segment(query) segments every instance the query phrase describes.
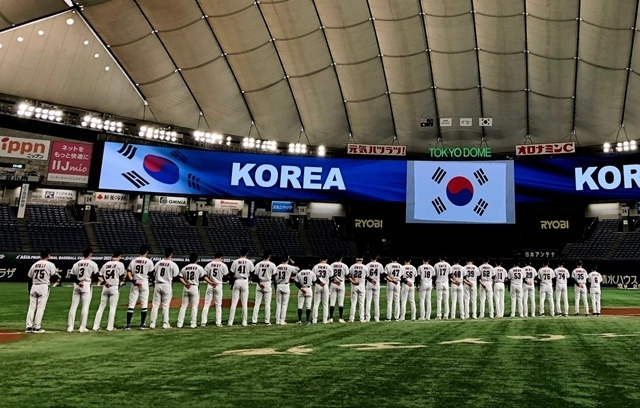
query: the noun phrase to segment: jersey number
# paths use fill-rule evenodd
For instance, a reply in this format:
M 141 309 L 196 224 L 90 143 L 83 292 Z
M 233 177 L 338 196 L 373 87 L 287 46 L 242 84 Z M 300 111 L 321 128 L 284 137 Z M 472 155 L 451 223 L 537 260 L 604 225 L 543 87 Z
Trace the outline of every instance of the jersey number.
M 160 270 L 160 274 L 159 272 L 160 277 L 164 277 L 165 276 L 165 272 L 166 268 L 162 267 Z
M 34 270 L 34 277 L 38 279 L 45 279 L 46 273 L 47 272 L 43 269 L 38 269 Z
M 115 278 L 115 270 L 107 270 L 105 274 L 106 279 L 111 279 Z

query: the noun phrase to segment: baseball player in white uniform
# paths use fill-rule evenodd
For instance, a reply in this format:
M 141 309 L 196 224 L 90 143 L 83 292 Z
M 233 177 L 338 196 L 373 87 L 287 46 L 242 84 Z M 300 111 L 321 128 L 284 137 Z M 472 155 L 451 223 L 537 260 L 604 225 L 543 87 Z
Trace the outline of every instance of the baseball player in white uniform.
M 450 277 L 451 287 L 451 319 L 455 319 L 456 315 L 456 309 L 458 306 L 460 315 L 463 320 L 467 318 L 464 309 L 464 283 L 466 275 L 466 270 L 456 258 L 451 265 L 451 273 Z
M 465 266 L 466 276 L 465 275 L 464 296 L 464 314 L 467 319 L 471 317 L 477 320 L 477 298 L 478 290 L 477 286 L 479 275 L 479 271 L 478 267 L 474 265 L 473 261 L 469 260 Z M 472 314 L 470 317 L 470 306 Z
M 366 277 L 368 272 L 366 267 L 363 263 L 363 257 L 359 256 L 356 259 L 356 263 L 349 268 L 348 278 L 351 284 L 351 296 L 350 300 L 351 302 L 349 322 L 352 323 L 355 321 L 356 306 L 358 307 L 360 315 L 360 321 L 364 323 L 365 321 L 365 285 Z
M 528 317 L 529 311 L 531 312 L 531 317 L 535 317 L 536 304 L 535 297 L 535 281 L 534 281 L 537 276 L 537 270 L 531 266 L 531 261 L 527 261 L 526 265 L 522 269 L 523 274 L 524 278 L 523 285 L 523 301 L 524 317 Z M 529 301 L 531 301 L 531 309 L 529 309 Z
M 190 263 L 181 269 L 178 275 L 182 284 L 184 285 L 183 290 L 181 306 L 179 312 L 176 326 L 182 329 L 184 321 L 187 307 L 191 305 L 190 328 L 197 328 L 197 319 L 200 296 L 199 287 L 200 280 L 206 275 L 203 267 L 197 264 L 199 257 L 197 253 L 192 252 L 189 257 Z
M 400 321 L 404 321 L 407 307 L 407 301 L 411 307 L 411 320 L 416 321 L 415 285 L 415 281 L 417 274 L 417 270 L 411 263 L 411 259 L 407 258 L 403 267 L 403 274 L 401 292 L 401 310 Z
M 320 258 L 320 262 L 313 266 L 312 271 L 316 278 L 314 289 L 313 310 L 312 323 L 316 324 L 318 320 L 319 308 L 320 304 L 322 304 L 323 313 L 322 320 L 324 324 L 328 324 L 329 314 L 330 280 L 333 276 L 331 266 L 328 262 L 328 257 L 323 254 Z
M 305 324 L 311 324 L 311 306 L 313 298 L 313 287 L 316 280 L 315 274 L 309 269 L 304 268 L 300 270 L 295 276 L 294 280 L 296 285 L 298 288 L 298 307 L 297 311 L 298 319 L 297 324 L 302 324 L 302 315 L 303 307 L 306 309 L 305 314 L 306 317 Z
M 430 320 L 431 314 L 431 296 L 433 285 L 433 279 L 435 275 L 435 269 L 430 263 L 429 259 L 425 257 L 423 260 L 423 264 L 417 268 L 417 275 L 420 279 L 419 294 L 419 303 L 420 315 L 419 320 Z
M 518 262 L 514 262 L 513 267 L 509 269 L 508 274 L 508 278 L 510 281 L 511 307 L 511 317 L 515 317 L 518 309 L 519 311 L 519 316 L 524 318 L 523 303 L 523 290 L 522 286 L 523 284 L 524 274 Z
M 554 271 L 556 278 L 556 288 L 555 292 L 556 296 L 556 307 L 557 315 L 560 316 L 561 314 L 568 317 L 569 309 L 568 297 L 567 288 L 567 282 L 569 277 L 569 273 L 568 269 L 563 266 L 563 261 L 559 261 L 558 265 Z M 564 307 L 561 309 L 561 301 L 563 301 L 562 303 Z
M 286 317 L 290 295 L 290 283 L 297 272 L 300 269 L 288 263 L 293 262 L 286 254 L 281 263 L 277 266 L 275 275 L 276 291 L 276 325 L 286 325 Z
M 242 305 L 242 325 L 247 327 L 248 307 L 248 297 L 249 291 L 248 280 L 250 275 L 254 270 L 254 262 L 247 258 L 248 248 L 243 247 L 240 252 L 240 257 L 232 262 L 230 269 L 230 282 L 232 285 L 232 296 L 229 317 L 228 325 L 232 326 L 234 322 L 235 314 L 238 301 L 240 301 Z
M 223 281 L 228 277 L 229 271 L 227 266 L 222 260 L 223 253 L 219 252 L 215 252 L 214 259 L 205 266 L 205 275 L 204 280 L 208 283 L 205 295 L 204 305 L 202 310 L 201 325 L 203 328 L 207 325 L 209 309 L 213 301 L 215 308 L 215 323 L 216 327 L 222 327 L 222 309 L 223 287 Z
M 572 272 L 571 276 L 575 282 L 574 290 L 575 298 L 575 316 L 579 315 L 580 300 L 582 299 L 584 305 L 585 315 L 588 316 L 589 314 L 589 309 L 587 297 L 587 281 L 588 273 L 583 267 L 582 261 L 578 261 L 576 268 Z
M 52 275 L 60 278 L 53 263 L 49 261 L 51 254 L 50 249 L 44 249 L 40 251 L 40 260 L 34 263 L 28 271 L 28 276 L 31 280 L 31 286 L 29 290 L 29 296 L 30 300 L 26 320 L 26 333 L 40 333 L 44 332 L 41 325 L 49 294 L 49 286 Z
M 375 322 L 379 322 L 380 316 L 380 279 L 385 267 L 377 260 L 378 256 L 376 255 L 372 257 L 370 262 L 366 264 L 367 270 L 366 282 L 365 319 L 368 323 L 371 319 L 371 305 L 373 300 L 374 310 L 373 318 Z
M 549 262 L 545 260 L 542 267 L 538 271 L 538 277 L 540 281 L 540 316 L 545 316 L 544 302 L 548 297 L 550 316 L 555 316 L 555 308 L 553 296 L 553 279 L 555 278 L 555 274 L 552 268 L 549 267 Z
M 449 312 L 449 283 L 451 272 L 451 266 L 442 256 L 439 261 L 434 266 L 436 274 L 436 286 L 437 302 L 436 319 L 442 319 L 443 314 L 442 305 L 444 300 L 444 318 L 448 320 Z
M 94 332 L 100 330 L 101 321 L 103 313 L 108 303 L 109 305 L 109 311 L 106 331 L 114 331 L 115 316 L 119 297 L 119 286 L 126 273 L 125 268 L 121 261 L 122 255 L 122 251 L 118 250 L 113 253 L 111 260 L 103 265 L 98 274 L 98 282 L 103 285 L 100 304 L 95 316 L 93 327 Z
M 495 310 L 495 315 L 500 318 L 504 317 L 504 304 L 505 286 L 505 282 L 508 278 L 507 270 L 502 266 L 500 260 L 496 260 L 496 264 L 494 268 L 495 275 L 494 278 L 494 288 Z
M 592 305 L 592 312 L 594 316 L 599 316 L 601 311 L 601 292 L 600 287 L 602 280 L 602 275 L 597 271 L 597 267 L 593 266 L 588 276 L 590 294 Z
M 165 258 L 155 264 L 155 282 L 150 321 L 149 328 L 155 329 L 159 308 L 162 307 L 163 313 L 162 326 L 165 330 L 171 327 L 169 317 L 170 305 L 173 295 L 172 287 L 174 278 L 178 277 L 179 271 L 179 266 L 172 260 L 173 252 L 173 248 L 165 248 Z
M 154 272 L 154 264 L 147 256 L 149 249 L 148 245 L 141 245 L 139 252 L 139 256 L 132 260 L 129 264 L 127 270 L 127 276 L 132 283 L 129 298 L 127 312 L 127 323 L 124 330 L 131 330 L 131 321 L 136 303 L 140 300 L 141 319 L 139 328 L 142 330 L 146 329 L 145 323 L 148 305 L 149 291 L 149 273 Z
M 261 261 L 255 265 L 254 276 L 256 283 L 255 301 L 252 318 L 252 325 L 256 325 L 258 321 L 260 306 L 264 298 L 265 308 L 265 316 L 264 321 L 266 325 L 270 325 L 272 293 L 272 282 L 276 269 L 276 265 L 270 260 L 271 256 L 271 252 L 265 252 Z
M 346 264 L 342 262 L 342 254 L 337 254 L 336 261 L 331 264 L 332 273 L 332 277 L 330 289 L 330 312 L 329 323 L 333 323 L 333 318 L 336 302 L 338 303 L 339 319 L 339 323 L 345 323 L 343 316 L 344 308 L 345 286 L 344 282 L 348 273 L 349 268 Z
M 480 296 L 479 294 L 480 301 L 479 318 L 485 318 L 485 303 L 487 303 L 489 308 L 489 317 L 494 319 L 494 305 L 493 282 L 495 275 L 495 270 L 490 264 L 488 259 L 485 259 L 482 264 L 478 267 L 480 275 Z
M 393 317 L 397 322 L 400 317 L 400 301 L 401 281 L 403 268 L 401 264 L 397 262 L 397 257 L 392 256 L 390 262 L 385 266 L 384 271 L 386 275 L 387 307 L 386 320 L 390 322 Z
M 71 270 L 71 275 L 75 277 L 75 281 L 73 286 L 73 290 L 71 306 L 68 315 L 68 319 L 67 332 L 73 332 L 75 323 L 75 317 L 79 303 L 82 302 L 81 315 L 81 320 L 79 332 L 83 333 L 88 332 L 87 325 L 89 311 L 92 295 L 92 289 L 91 284 L 93 275 L 98 273 L 99 269 L 96 263 L 91 260 L 92 252 L 92 248 L 85 248 L 83 251 L 83 259 L 75 263 Z

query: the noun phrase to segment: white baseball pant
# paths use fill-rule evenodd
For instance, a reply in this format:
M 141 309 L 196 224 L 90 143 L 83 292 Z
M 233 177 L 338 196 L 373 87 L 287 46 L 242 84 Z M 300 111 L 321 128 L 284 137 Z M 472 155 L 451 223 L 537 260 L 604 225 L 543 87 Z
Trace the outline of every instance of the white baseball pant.
M 26 328 L 40 329 L 49 294 L 49 286 L 46 284 L 40 284 L 31 286 L 30 295 L 30 299 L 26 321 Z
M 190 325 L 191 329 L 197 327 L 197 319 L 199 302 L 200 296 L 199 289 L 198 285 L 191 285 L 189 288 L 185 287 L 183 289 L 182 300 L 181 305 L 178 316 L 177 325 L 175 325 L 179 328 L 183 327 L 184 320 L 185 318 L 186 310 L 189 305 L 191 306 Z
M 272 294 L 272 288 L 270 280 L 265 282 L 261 282 L 256 285 L 255 305 L 254 306 L 252 318 L 252 323 L 257 323 L 258 320 L 260 307 L 264 298 L 265 319 L 264 320 L 265 323 L 270 323 L 271 308 Z
M 82 303 L 81 312 L 81 321 L 79 330 L 86 330 L 87 323 L 92 295 L 92 288 L 90 282 L 84 282 L 82 287 L 75 283 L 74 282 L 73 289 L 71 306 L 68 315 L 68 322 L 67 331 L 73 331 L 75 323 L 75 318 L 78 306 L 80 302 Z
M 495 313 L 497 317 L 504 317 L 504 304 L 505 286 L 503 282 L 496 282 L 493 289 L 494 291 L 495 309 Z
M 339 284 L 331 283 L 330 292 L 330 306 L 336 306 L 336 302 L 338 303 L 338 307 L 344 307 L 345 290 L 345 286 L 344 282 L 340 282 Z
M 535 286 L 532 284 L 523 283 L 523 301 L 524 317 L 528 317 L 530 311 L 532 317 L 535 317 L 536 304 L 535 297 Z M 531 309 L 529 309 L 529 299 L 531 302 Z
M 170 327 L 169 312 L 171 299 L 173 295 L 172 284 L 168 283 L 155 284 L 150 319 L 150 328 L 155 328 L 159 309 L 161 306 L 163 311 L 163 328 L 167 328 Z
M 355 320 L 356 306 L 357 304 L 359 311 L 360 317 L 360 321 L 365 321 L 365 291 L 364 284 L 359 285 L 355 285 L 351 284 L 351 296 L 350 300 L 351 304 L 350 311 L 350 316 L 349 321 L 352 322 Z
M 543 315 L 545 311 L 545 307 L 544 304 L 548 297 L 550 315 L 553 316 L 555 315 L 555 307 L 553 297 L 553 292 L 552 287 L 548 286 L 542 286 L 539 294 L 540 298 L 540 314 Z
M 208 321 L 208 317 L 209 309 L 212 303 L 212 301 L 215 308 L 215 322 L 216 326 L 220 326 L 222 323 L 222 307 L 223 287 L 222 283 L 217 283 L 215 287 L 210 284 L 207 285 L 201 319 L 201 324 L 206 325 Z
M 592 288 L 591 290 L 590 288 L 590 293 L 592 304 L 592 312 L 598 314 L 600 314 L 601 310 L 600 303 L 601 305 L 601 292 L 599 288 Z
M 585 314 L 589 314 L 589 308 L 587 298 L 587 292 L 586 285 L 583 283 L 581 288 L 579 285 L 574 285 L 575 309 L 575 314 L 579 314 L 580 301 L 582 298 L 584 306 Z
M 286 319 L 287 311 L 290 295 L 290 285 L 286 283 L 282 284 L 278 284 L 276 288 L 276 324 L 282 324 L 286 323 Z
M 523 306 L 523 292 L 522 285 L 517 285 L 511 284 L 511 292 L 510 290 L 511 298 L 511 317 L 515 317 L 518 308 L 520 317 L 524 317 Z
M 245 326 L 247 325 L 248 310 L 248 298 L 249 292 L 248 283 L 247 279 L 236 279 L 232 291 L 232 295 L 229 318 L 228 325 L 232 326 L 234 322 L 236 309 L 239 300 L 242 306 L 242 325 Z
M 479 294 L 480 302 L 479 315 L 481 318 L 485 318 L 485 303 L 487 303 L 489 307 L 489 317 L 492 318 L 494 317 L 494 306 L 493 283 L 491 282 L 487 281 L 480 285 L 480 296 Z
M 311 309 L 312 302 L 313 296 L 313 289 L 309 287 L 304 287 L 306 288 L 300 288 L 298 292 L 298 309 Z
M 387 282 L 387 288 L 386 286 L 387 294 L 387 315 L 386 313 L 387 320 L 391 320 L 393 318 L 397 321 L 400 317 L 400 292 L 401 288 L 399 283 Z
M 419 290 L 419 297 L 420 319 L 423 320 L 430 320 L 431 314 L 431 299 L 432 285 L 427 286 L 421 286 Z
M 464 287 L 463 289 L 464 284 L 460 283 L 459 285 L 453 284 L 451 286 L 451 319 L 455 319 L 456 315 L 456 309 L 458 306 L 460 315 L 461 319 L 466 319 L 466 316 L 464 312 Z
M 566 283 L 556 284 L 555 294 L 556 292 L 556 309 L 559 315 L 562 312 L 565 316 L 568 315 L 569 311 L 567 284 Z M 561 301 L 563 301 L 562 304 L 565 307 L 561 308 Z
M 366 287 L 365 316 L 365 320 L 370 321 L 371 319 L 371 305 L 373 300 L 374 309 L 374 313 L 373 315 L 374 321 L 378 322 L 380 317 L 380 283 L 377 281 L 375 285 L 367 281 Z
M 319 284 L 314 285 L 313 313 L 312 321 L 314 324 L 317 323 L 319 311 L 320 304 L 322 304 L 323 312 L 323 316 L 322 320 L 324 324 L 327 322 L 329 314 L 329 302 L 330 292 L 329 285 L 328 283 L 323 286 Z
M 477 319 L 477 293 L 478 291 L 476 282 L 470 286 L 465 284 L 464 287 L 464 316 L 468 319 L 470 316 L 470 305 L 473 319 Z
M 112 331 L 114 328 L 115 316 L 117 308 L 117 304 L 119 299 L 119 288 L 115 286 L 108 287 L 103 287 L 101 295 L 101 299 L 100 304 L 96 313 L 94 321 L 93 330 L 97 330 L 100 328 L 102 316 L 108 302 L 109 306 L 109 310 L 107 324 L 107 331 Z
M 407 301 L 411 307 L 411 319 L 412 321 L 416 319 L 416 314 L 415 291 L 415 285 L 408 286 L 407 284 L 402 284 L 401 293 L 401 312 L 399 320 L 403 321 L 405 318 L 407 307 Z
M 436 313 L 438 318 L 442 318 L 443 314 L 442 305 L 444 300 L 444 317 L 446 318 L 449 314 L 449 289 L 447 283 L 436 283 L 437 305 L 437 309 Z

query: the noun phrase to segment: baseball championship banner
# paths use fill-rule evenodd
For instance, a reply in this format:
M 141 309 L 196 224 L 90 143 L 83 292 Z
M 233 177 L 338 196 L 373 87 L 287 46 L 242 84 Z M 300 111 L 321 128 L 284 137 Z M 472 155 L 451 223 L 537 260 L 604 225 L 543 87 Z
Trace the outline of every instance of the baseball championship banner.
M 369 200 L 399 202 L 405 201 L 406 181 L 406 161 L 396 160 L 342 159 L 219 152 L 205 150 L 105 142 L 99 189 L 167 194 L 274 199 L 287 198 L 291 200 Z
M 0 157 L 6 157 L 14 159 L 43 160 L 47 160 L 49 156 L 50 145 L 50 141 L 38 139 L 30 139 L 7 136 L 0 136 Z
M 93 145 L 89 143 L 85 143 L 66 141 L 59 141 L 55 140 L 51 150 L 51 156 L 47 178 L 47 181 L 51 181 L 64 182 L 78 184 L 84 184 L 88 183 L 91 161 Z

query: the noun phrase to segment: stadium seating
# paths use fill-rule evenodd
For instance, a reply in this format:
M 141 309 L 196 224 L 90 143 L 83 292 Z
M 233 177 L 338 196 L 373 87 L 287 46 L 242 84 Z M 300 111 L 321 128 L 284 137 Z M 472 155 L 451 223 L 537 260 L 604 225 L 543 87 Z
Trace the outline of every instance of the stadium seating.
M 0 225 L 3 225 L 0 229 L 0 241 L 2 247 L 0 249 L 4 251 L 18 251 L 22 250 L 22 246 L 19 233 L 16 217 L 13 213 L 13 210 L 8 205 L 2 204 L 0 206 Z
M 99 248 L 102 252 L 112 252 L 116 250 L 121 250 L 125 252 L 134 252 L 142 244 L 148 242 L 141 223 L 133 211 L 129 210 L 103 209 L 96 209 L 97 221 L 91 226 Z
M 50 248 L 54 252 L 62 252 L 77 253 L 90 244 L 83 223 L 74 220 L 71 216 L 69 210 L 66 206 L 42 205 L 27 205 L 25 218 L 31 245 L 35 250 L 46 247 Z
M 620 223 L 619 219 L 606 219 L 598 221 L 591 235 L 582 242 L 574 243 L 568 245 L 562 256 L 567 259 L 596 260 L 610 259 L 613 260 L 621 260 L 640 259 L 640 253 L 632 248 L 640 248 L 640 244 L 637 238 L 640 237 L 640 233 L 631 233 L 619 232 L 618 228 Z
M 206 248 L 198 232 L 197 228 L 189 225 L 181 214 L 177 212 L 152 212 L 150 215 L 149 225 L 160 252 L 167 247 L 172 247 L 175 254 L 188 254 L 194 251 L 204 255 Z
M 325 255 L 330 257 L 339 252 L 346 256 L 352 255 L 351 244 L 347 241 L 339 240 L 335 229 L 334 221 L 330 219 L 309 219 L 309 238 L 313 254 L 317 256 Z
M 256 217 L 255 222 L 257 233 L 265 249 L 277 255 L 286 253 L 292 256 L 305 256 L 306 254 L 300 233 L 298 230 L 292 230 L 288 224 L 286 219 L 279 217 Z
M 239 253 L 242 247 L 247 247 L 249 250 L 249 254 L 255 256 L 259 254 L 248 228 L 238 215 L 207 214 L 208 227 L 203 228 L 215 252 L 220 251 L 226 255 L 234 255 Z

